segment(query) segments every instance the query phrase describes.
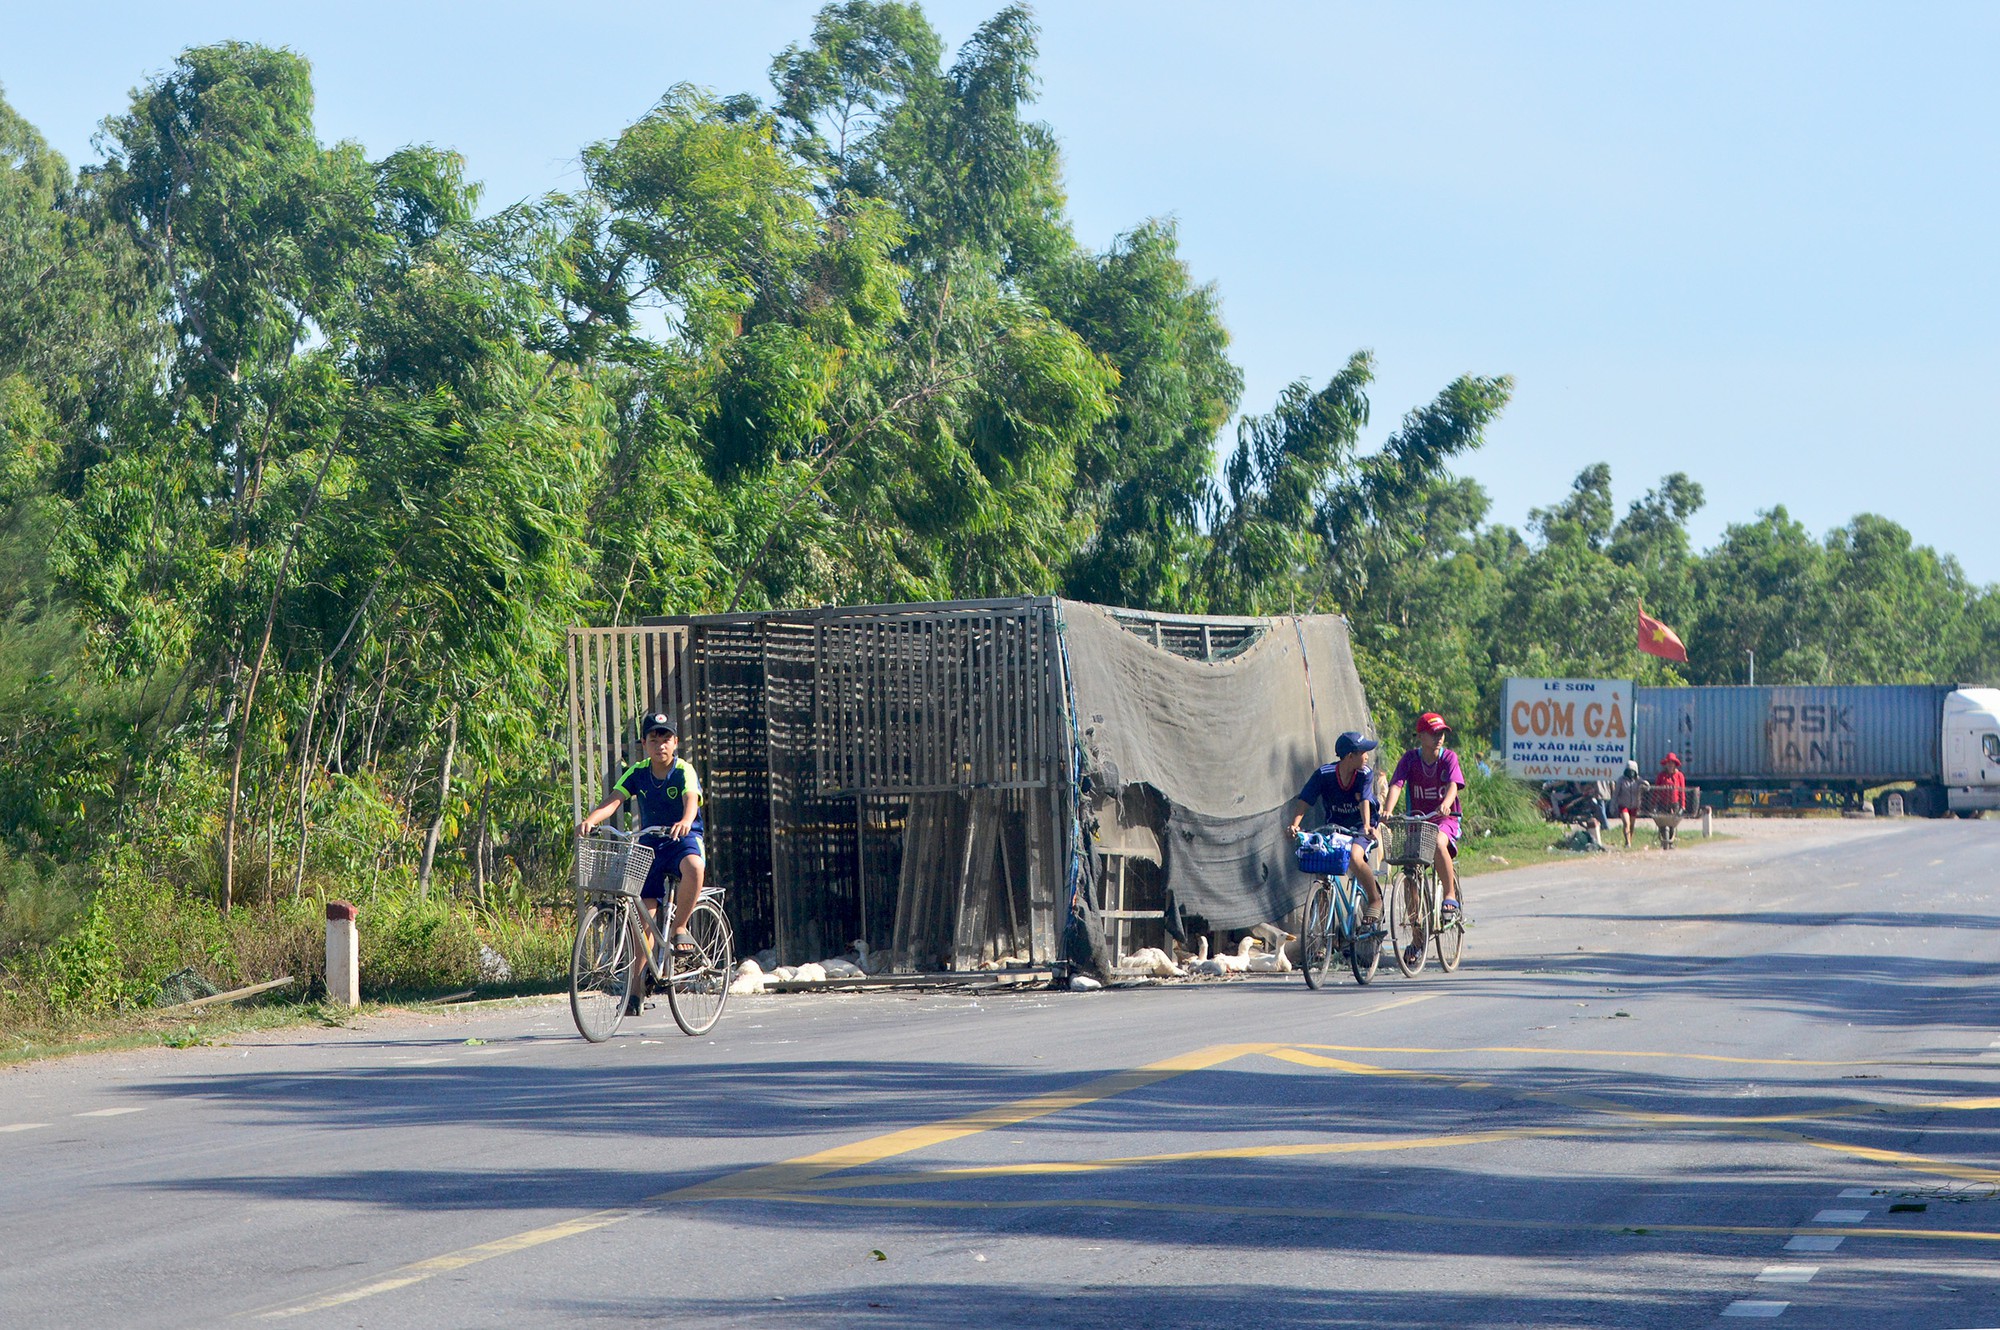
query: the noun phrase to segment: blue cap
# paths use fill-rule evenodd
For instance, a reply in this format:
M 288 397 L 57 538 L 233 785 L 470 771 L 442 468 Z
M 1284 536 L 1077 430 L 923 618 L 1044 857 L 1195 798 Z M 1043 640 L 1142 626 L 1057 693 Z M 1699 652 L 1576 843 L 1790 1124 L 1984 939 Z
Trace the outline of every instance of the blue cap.
M 1353 752 L 1365 752 L 1375 749 L 1378 745 L 1377 741 L 1365 737 L 1358 732 L 1349 731 L 1340 735 L 1336 741 L 1335 750 L 1336 759 L 1341 758 Z

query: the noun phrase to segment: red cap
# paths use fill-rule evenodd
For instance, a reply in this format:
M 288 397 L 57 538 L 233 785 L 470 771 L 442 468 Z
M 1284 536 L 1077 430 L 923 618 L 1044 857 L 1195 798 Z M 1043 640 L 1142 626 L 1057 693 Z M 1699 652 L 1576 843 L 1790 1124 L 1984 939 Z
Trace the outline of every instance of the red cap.
M 1416 729 L 1422 733 L 1434 733 L 1441 734 L 1447 732 L 1450 728 L 1444 719 L 1439 713 L 1427 712 L 1419 716 L 1416 723 Z
M 1670 763 L 1676 765 L 1681 765 L 1681 760 L 1676 753 L 1669 751 L 1663 759 L 1663 765 Z

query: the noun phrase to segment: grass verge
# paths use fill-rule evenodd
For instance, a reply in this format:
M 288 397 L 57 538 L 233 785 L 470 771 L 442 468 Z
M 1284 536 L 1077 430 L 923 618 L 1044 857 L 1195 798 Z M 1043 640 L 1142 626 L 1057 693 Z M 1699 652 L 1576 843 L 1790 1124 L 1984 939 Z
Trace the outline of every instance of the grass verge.
M 1462 845 L 1458 869 L 1467 877 L 1514 868 L 1557 862 L 1576 862 L 1599 858 L 1628 858 L 1636 855 L 1660 855 L 1656 836 L 1648 823 L 1634 839 L 1634 847 L 1629 851 L 1622 848 L 1622 836 L 1615 828 L 1605 836 L 1606 855 L 1556 848 L 1567 830 L 1550 823 L 1530 828 L 1517 828 L 1473 839 Z M 1677 839 L 1676 854 L 1729 838 L 1722 832 L 1704 840 L 1697 827 L 1691 832 L 1685 826 Z

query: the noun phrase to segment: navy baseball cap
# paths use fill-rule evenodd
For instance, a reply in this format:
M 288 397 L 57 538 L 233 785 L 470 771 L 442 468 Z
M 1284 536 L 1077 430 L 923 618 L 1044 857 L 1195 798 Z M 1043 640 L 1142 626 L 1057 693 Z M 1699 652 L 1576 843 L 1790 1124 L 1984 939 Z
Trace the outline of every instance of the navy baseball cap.
M 1366 752 L 1374 749 L 1379 745 L 1376 740 L 1366 738 L 1358 732 L 1349 731 L 1340 735 L 1336 741 L 1335 752 L 1337 759 L 1354 752 Z
M 640 726 L 642 737 L 648 737 L 653 734 L 662 732 L 672 735 L 678 735 L 677 727 L 671 718 L 665 713 L 656 712 L 645 716 Z

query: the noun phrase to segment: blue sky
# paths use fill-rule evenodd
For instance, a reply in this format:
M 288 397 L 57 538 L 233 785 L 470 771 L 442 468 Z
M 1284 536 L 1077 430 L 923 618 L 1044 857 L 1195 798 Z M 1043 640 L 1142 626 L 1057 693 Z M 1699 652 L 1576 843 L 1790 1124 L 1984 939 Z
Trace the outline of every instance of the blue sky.
M 1360 346 L 1378 354 L 1374 437 L 1460 372 L 1513 373 L 1518 396 L 1467 470 L 1490 489 L 1496 519 L 1519 523 L 1593 460 L 1611 463 L 1621 505 L 1676 469 L 1707 487 L 1698 541 L 1779 502 L 1820 533 L 1862 510 L 1881 512 L 1960 560 L 1978 582 L 2000 579 L 2000 84 L 2000 6 L 1180 4 L 1103 2 L 1041 5 L 1043 94 L 1036 111 L 1063 140 L 1072 209 L 1082 239 L 1099 247 L 1146 216 L 1175 216 L 1193 270 L 1219 284 L 1252 411 L 1298 376 L 1321 381 Z M 462 150 L 494 205 L 574 182 L 577 148 L 618 131 L 676 81 L 765 94 L 771 55 L 808 34 L 815 3 L 439 3 L 73 4 L 10 17 L 0 59 L 5 96 L 74 161 L 90 160 L 93 127 L 186 46 L 230 37 L 290 46 L 313 60 L 323 138 L 354 138 L 376 155 L 422 140 Z M 998 4 L 925 5 L 953 46 Z

